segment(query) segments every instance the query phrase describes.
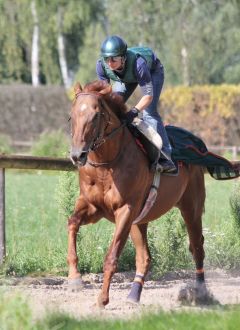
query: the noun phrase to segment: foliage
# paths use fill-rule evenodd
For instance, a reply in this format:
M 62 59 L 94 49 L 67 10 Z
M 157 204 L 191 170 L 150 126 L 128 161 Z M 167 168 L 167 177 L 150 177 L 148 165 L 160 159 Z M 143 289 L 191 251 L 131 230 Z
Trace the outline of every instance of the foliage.
M 31 9 L 31 3 L 35 1 L 36 5 L 40 35 L 39 45 L 40 65 L 40 78 L 42 84 L 62 84 L 62 77 L 60 66 L 60 56 L 58 46 L 58 37 L 62 36 L 65 43 L 65 54 L 67 62 L 67 68 L 72 80 L 79 79 L 85 81 L 93 80 L 95 76 L 94 68 L 99 52 L 100 45 L 105 36 L 111 34 L 121 34 L 127 41 L 129 45 L 148 45 L 154 49 L 163 63 L 166 70 L 166 85 L 172 85 L 219 84 L 223 83 L 238 84 L 240 80 L 239 49 L 240 39 L 239 14 L 240 10 L 239 2 L 235 0 L 231 1 L 193 1 L 185 0 L 181 1 L 155 0 L 124 0 L 86 1 L 64 0 L 58 1 L 40 0 L 0 0 L 0 25 L 1 29 L 0 42 L 2 51 L 0 55 L 0 82 L 9 83 L 14 81 L 31 83 L 31 45 L 34 24 Z
M 67 138 L 64 133 L 63 133 L 59 130 L 60 131 L 45 132 L 41 134 L 39 140 L 34 143 L 31 149 L 31 154 L 35 156 L 54 157 L 66 157 L 69 143 Z
M 1 134 L 0 135 L 0 154 L 9 154 L 13 153 L 13 150 L 11 146 L 11 141 L 9 137 L 5 135 Z
M 59 177 L 59 181 L 57 186 L 55 196 L 56 194 L 56 199 L 58 204 L 58 208 L 60 215 L 67 219 L 73 213 L 75 202 L 78 196 L 79 192 L 79 186 L 77 180 L 77 176 L 75 172 L 71 172 L 66 171 L 68 172 L 62 172 Z
M 152 271 L 155 277 L 159 276 L 169 271 L 183 269 L 188 268 L 191 263 L 191 257 L 187 248 L 187 238 L 185 225 L 177 209 L 173 209 L 164 216 L 162 220 L 160 220 L 160 224 L 157 222 L 150 225 L 148 236 L 149 245 L 152 259 Z
M 223 268 L 223 264 L 225 269 L 238 269 L 240 262 L 240 239 L 239 232 L 236 231 L 233 219 L 230 217 L 226 222 L 222 224 L 220 229 L 214 231 L 210 230 L 206 227 L 204 231 L 205 243 L 204 242 L 206 254 L 205 266 L 212 267 Z
M 68 68 L 73 75 L 78 65 L 78 51 L 83 42 L 86 29 L 90 21 L 95 20 L 97 15 L 101 12 L 102 5 L 100 1 L 82 1 L 68 0 L 54 1 L 44 0 L 46 1 L 35 0 L 36 6 L 40 35 L 40 77 L 42 83 L 54 84 L 60 84 L 62 80 L 59 63 L 58 44 L 58 37 L 60 33 L 64 36 L 66 53 Z M 34 0 L 1 0 L 0 4 L 1 30 L 0 42 L 2 51 L 0 57 L 1 68 L 0 73 L 0 80 L 5 83 L 14 81 L 31 82 L 31 43 L 34 24 L 31 11 L 31 4 Z M 59 13 L 62 12 L 61 21 L 59 25 Z
M 185 115 L 181 112 L 184 112 L 184 108 L 189 107 L 192 109 L 197 109 L 200 116 L 205 117 L 210 114 L 216 109 L 220 117 L 228 118 L 235 114 L 237 110 L 237 104 L 240 100 L 239 101 L 240 91 L 240 85 L 225 85 L 216 86 L 210 85 L 197 86 L 189 87 L 181 86 L 173 88 L 166 88 L 163 93 L 161 97 L 162 102 L 166 107 L 171 108 L 182 113 L 179 115 Z
M 28 304 L 25 299 L 18 294 L 14 296 L 4 293 L 4 291 L 1 287 L 0 294 L 1 294 L 0 307 L 0 330 L 20 329 L 29 330 L 33 329 L 33 321 L 29 305 Z
M 239 119 L 238 110 L 240 103 L 240 85 L 222 85 L 216 86 L 210 85 L 206 86 L 191 86 L 193 87 L 180 86 L 173 88 L 169 87 L 164 90 L 161 96 L 161 106 L 160 113 L 162 113 L 165 121 L 177 126 L 183 127 L 190 130 L 203 138 L 206 144 L 213 145 L 237 144 L 240 137 L 238 128 L 240 123 Z
M 240 184 L 239 182 L 235 184 L 235 188 L 230 197 L 230 204 L 233 218 L 234 222 L 234 230 L 239 237 L 239 241 L 240 239 Z
M 92 23 L 86 33 L 86 37 L 84 41 L 84 47 L 81 48 L 79 54 L 79 67 L 75 77 L 75 81 L 79 81 L 83 85 L 91 81 L 96 80 L 96 61 L 99 56 L 100 51 L 99 50 L 99 39 L 104 40 L 104 34 L 101 28 L 101 25 L 99 24 Z
M 113 34 L 119 34 L 123 36 L 130 46 L 137 45 L 148 45 L 155 50 L 164 65 L 166 74 L 166 85 L 177 85 L 182 84 L 186 85 L 205 84 L 211 83 L 218 84 L 225 82 L 230 83 L 239 83 L 239 52 L 238 47 L 240 40 L 239 25 L 238 21 L 240 8 L 237 1 L 232 1 L 228 2 L 221 0 L 217 2 L 209 1 L 189 1 L 189 0 L 170 2 L 167 0 L 156 1 L 156 0 L 147 1 L 141 0 L 124 0 L 120 2 L 116 0 L 106 0 L 106 9 L 103 18 L 103 30 L 106 35 Z

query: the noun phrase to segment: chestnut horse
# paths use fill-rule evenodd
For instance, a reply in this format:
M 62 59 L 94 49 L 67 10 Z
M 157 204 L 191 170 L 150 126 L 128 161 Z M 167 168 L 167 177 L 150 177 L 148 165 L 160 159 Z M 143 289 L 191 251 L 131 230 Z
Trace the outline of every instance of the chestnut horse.
M 113 239 L 104 261 L 104 272 L 103 285 L 97 301 L 98 306 L 102 307 L 109 303 L 109 291 L 111 278 L 116 271 L 119 257 L 130 234 L 136 250 L 136 275 L 128 299 L 137 303 L 140 299 L 141 289 L 150 264 L 150 255 L 147 240 L 147 232 L 148 222 L 158 218 L 174 207 L 179 208 L 186 224 L 190 242 L 190 249 L 196 265 L 196 284 L 200 287 L 204 286 L 204 279 L 203 262 L 204 256 L 202 226 L 202 217 L 205 199 L 204 169 L 200 166 L 192 165 L 184 165 L 180 167 L 178 176 L 170 176 L 162 175 L 156 201 L 147 215 L 137 224 L 132 224 L 140 213 L 150 189 L 153 179 L 154 173 L 150 171 L 148 159 L 136 143 L 134 138 L 121 118 L 127 110 L 120 96 L 112 93 L 110 85 L 100 81 L 96 81 L 87 85 L 82 89 L 79 83 L 75 86 L 75 99 L 71 112 L 72 138 L 70 155 L 73 162 L 79 169 L 80 195 L 76 202 L 74 211 L 68 222 L 68 250 L 69 280 L 81 283 L 81 275 L 77 269 L 78 259 L 76 249 L 76 236 L 80 226 L 97 222 L 103 217 L 116 224 Z

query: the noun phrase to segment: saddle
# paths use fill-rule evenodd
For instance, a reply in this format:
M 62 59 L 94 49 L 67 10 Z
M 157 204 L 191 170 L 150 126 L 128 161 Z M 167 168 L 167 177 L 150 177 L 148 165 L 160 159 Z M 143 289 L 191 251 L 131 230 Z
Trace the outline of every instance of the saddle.
M 239 168 L 225 158 L 210 152 L 208 150 L 204 142 L 198 137 L 192 133 L 182 128 L 174 126 L 168 125 L 165 126 L 172 148 L 172 160 L 174 161 L 176 166 L 179 161 L 187 164 L 193 164 L 205 167 L 213 178 L 217 180 L 224 180 L 240 177 L 240 172 Z M 159 134 L 143 120 L 136 118 L 131 125 L 128 126 L 130 131 L 136 139 L 136 142 L 149 159 L 150 167 L 157 163 L 161 155 L 162 140 Z

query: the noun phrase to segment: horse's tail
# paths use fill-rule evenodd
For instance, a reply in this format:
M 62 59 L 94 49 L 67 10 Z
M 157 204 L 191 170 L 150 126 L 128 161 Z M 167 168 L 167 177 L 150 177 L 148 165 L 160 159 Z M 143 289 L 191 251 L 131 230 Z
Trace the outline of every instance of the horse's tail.
M 219 170 L 218 170 L 215 168 L 212 172 L 211 169 L 204 166 L 202 167 L 203 169 L 203 173 L 206 174 L 206 173 L 211 175 L 214 178 L 218 180 L 227 179 L 235 179 L 240 177 L 240 161 L 228 161 L 229 165 L 224 168 L 223 166 L 221 171 L 219 166 Z M 218 174 L 216 173 L 219 172 Z
M 233 167 L 235 172 L 236 172 L 236 175 L 237 173 L 239 178 L 240 174 L 240 161 L 232 161 L 231 163 Z

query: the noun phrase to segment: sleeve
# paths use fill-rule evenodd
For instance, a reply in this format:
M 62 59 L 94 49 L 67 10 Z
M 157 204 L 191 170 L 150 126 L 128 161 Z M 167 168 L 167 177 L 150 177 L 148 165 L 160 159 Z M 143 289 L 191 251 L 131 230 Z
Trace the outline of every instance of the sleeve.
M 96 72 L 99 80 L 104 80 L 108 82 L 109 84 L 110 80 L 106 75 L 103 68 L 101 61 L 102 60 L 98 60 L 96 64 Z
M 138 83 L 141 88 L 143 95 L 149 95 L 153 96 L 153 86 L 152 81 L 151 74 L 146 62 L 142 57 L 138 57 L 136 61 L 135 73 Z

